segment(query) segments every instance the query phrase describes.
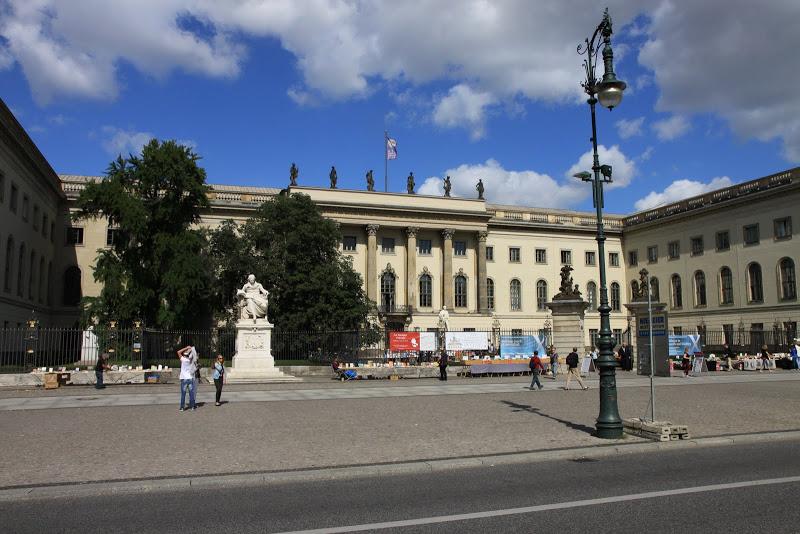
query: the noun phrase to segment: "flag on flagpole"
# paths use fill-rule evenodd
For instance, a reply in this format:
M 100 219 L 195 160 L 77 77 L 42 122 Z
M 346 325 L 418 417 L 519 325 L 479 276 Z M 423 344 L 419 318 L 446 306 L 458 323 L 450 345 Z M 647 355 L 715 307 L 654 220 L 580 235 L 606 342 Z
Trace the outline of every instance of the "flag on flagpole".
M 392 160 L 397 158 L 397 141 L 394 139 L 386 137 L 386 160 Z

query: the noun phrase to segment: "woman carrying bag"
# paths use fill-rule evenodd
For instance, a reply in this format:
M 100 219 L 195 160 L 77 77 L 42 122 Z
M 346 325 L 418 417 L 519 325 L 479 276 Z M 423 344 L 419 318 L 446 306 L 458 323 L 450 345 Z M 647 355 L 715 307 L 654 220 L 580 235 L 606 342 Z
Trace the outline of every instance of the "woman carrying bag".
M 224 357 L 220 354 L 218 354 L 215 362 L 212 367 L 213 371 L 212 375 L 216 390 L 215 403 L 216 407 L 221 405 L 221 395 L 224 382 L 224 376 L 225 372 L 224 363 Z

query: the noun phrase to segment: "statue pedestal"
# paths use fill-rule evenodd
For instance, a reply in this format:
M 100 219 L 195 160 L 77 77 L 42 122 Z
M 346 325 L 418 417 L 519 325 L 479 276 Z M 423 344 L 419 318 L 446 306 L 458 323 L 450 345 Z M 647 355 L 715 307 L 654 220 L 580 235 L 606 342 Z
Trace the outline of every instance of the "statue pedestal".
M 554 300 L 546 304 L 551 310 L 553 319 L 551 344 L 555 346 L 557 351 L 563 356 L 572 351 L 573 346 L 577 348 L 579 356 L 582 356 L 585 346 L 583 326 L 584 316 L 588 303 L 580 298 L 572 299 Z
M 300 380 L 279 370 L 274 364 L 274 359 L 271 353 L 271 336 L 273 325 L 265 319 L 240 319 L 236 325 L 237 334 L 236 341 L 236 354 L 233 358 L 232 367 L 227 370 L 226 383 L 232 383 L 294 382 Z

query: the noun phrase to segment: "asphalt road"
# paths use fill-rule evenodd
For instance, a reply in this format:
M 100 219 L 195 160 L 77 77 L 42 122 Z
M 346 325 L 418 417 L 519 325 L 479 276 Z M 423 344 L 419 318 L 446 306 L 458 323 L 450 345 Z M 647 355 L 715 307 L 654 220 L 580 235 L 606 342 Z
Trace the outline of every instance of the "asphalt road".
M 797 532 L 800 518 L 797 496 L 800 492 L 800 441 L 783 441 L 603 458 L 443 471 L 420 475 L 402 475 L 323 482 L 285 483 L 254 487 L 228 487 L 212 489 L 23 501 L 0 503 L 1 530 L 8 532 L 292 532 L 341 527 L 317 532 L 349 532 L 353 531 L 462 533 L 507 532 Z M 401 526 L 390 522 L 409 521 Z

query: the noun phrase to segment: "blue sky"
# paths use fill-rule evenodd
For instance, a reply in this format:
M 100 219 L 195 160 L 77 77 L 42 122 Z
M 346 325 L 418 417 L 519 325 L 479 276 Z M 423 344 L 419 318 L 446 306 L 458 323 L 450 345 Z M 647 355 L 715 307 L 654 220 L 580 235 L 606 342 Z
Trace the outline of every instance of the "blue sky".
M 300 184 L 327 186 L 330 165 L 336 165 L 341 188 L 364 188 L 364 173 L 373 168 L 378 187 L 383 188 L 383 131 L 398 140 L 399 158 L 389 163 L 389 191 L 404 191 L 407 174 L 413 171 L 422 192 L 437 193 L 440 179 L 451 174 L 457 195 L 473 196 L 476 179 L 483 178 L 490 202 L 590 210 L 589 188 L 568 176 L 588 167 L 590 116 L 579 86 L 583 73 L 575 47 L 594 30 L 603 13 L 593 2 L 457 2 L 416 0 L 402 3 L 335 1 L 282 2 L 179 0 L 100 1 L 0 0 L 0 94 L 58 173 L 99 175 L 118 152 L 136 151 L 149 136 L 193 143 L 212 183 L 284 187 L 292 161 L 300 167 Z M 800 161 L 800 125 L 797 69 L 788 69 L 800 39 L 784 22 L 800 16 L 797 2 L 775 2 L 753 7 L 746 1 L 731 9 L 729 2 L 636 2 L 621 0 L 609 3 L 615 23 L 613 42 L 618 76 L 630 86 L 619 109 L 597 109 L 602 162 L 613 164 L 617 181 L 605 198 L 608 212 L 626 213 L 793 167 Z M 748 34 L 768 31 L 771 39 L 754 43 Z M 750 21 L 746 32 L 739 21 Z

